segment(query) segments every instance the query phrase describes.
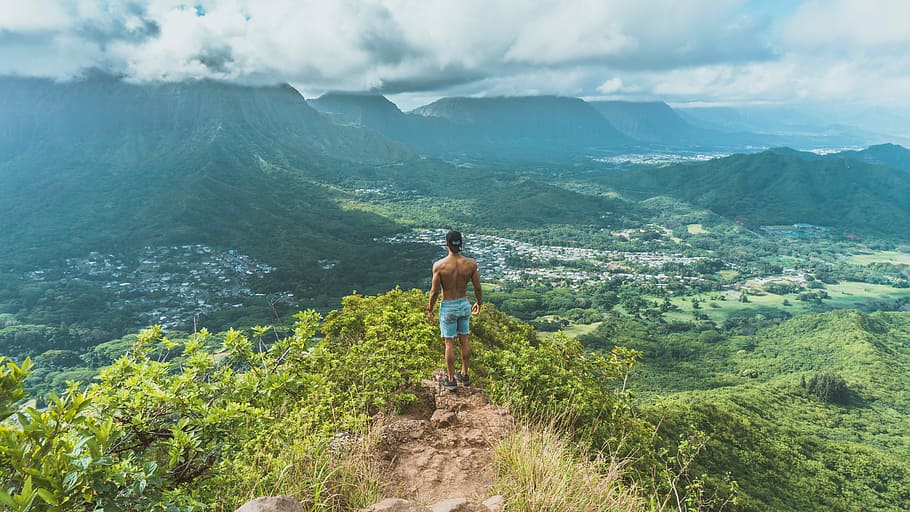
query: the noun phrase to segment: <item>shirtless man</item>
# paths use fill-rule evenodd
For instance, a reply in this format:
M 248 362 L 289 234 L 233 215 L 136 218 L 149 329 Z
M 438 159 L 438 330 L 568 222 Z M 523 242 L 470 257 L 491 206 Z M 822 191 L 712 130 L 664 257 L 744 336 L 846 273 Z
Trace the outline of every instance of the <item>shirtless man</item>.
M 428 319 L 432 322 L 434 317 L 434 307 L 441 290 L 443 297 L 440 306 L 440 330 L 445 342 L 445 358 L 447 370 L 447 380 L 443 380 L 442 387 L 450 391 L 457 389 L 457 381 L 461 382 L 466 386 L 470 385 L 470 380 L 468 375 L 471 352 L 469 337 L 470 315 L 479 313 L 482 302 L 482 292 L 477 262 L 473 259 L 462 255 L 463 241 L 461 233 L 456 231 L 449 231 L 446 237 L 448 256 L 434 263 L 432 271 L 432 282 L 428 304 L 426 310 Z M 460 339 L 462 367 L 460 372 L 454 372 L 455 357 L 454 340 L 456 333 Z M 475 302 L 472 307 L 467 300 L 467 284 L 469 280 L 473 283 Z

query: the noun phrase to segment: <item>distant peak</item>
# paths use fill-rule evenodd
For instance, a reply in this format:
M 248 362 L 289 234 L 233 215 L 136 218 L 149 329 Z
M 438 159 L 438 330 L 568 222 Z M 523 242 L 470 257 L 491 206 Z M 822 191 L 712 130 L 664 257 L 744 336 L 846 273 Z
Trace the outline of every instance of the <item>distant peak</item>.
M 400 113 L 400 109 L 396 105 L 383 95 L 377 93 L 363 92 L 337 91 L 329 91 L 317 98 L 307 101 L 319 110 L 327 111 L 344 112 L 352 108 L 367 108 L 377 110 L 381 110 L 392 111 Z
M 907 148 L 901 145 L 892 143 L 881 143 L 883 144 L 872 145 L 866 148 L 866 151 L 906 151 L 910 152 Z
M 383 99 L 386 101 L 390 101 L 381 94 L 369 92 L 345 91 L 328 91 L 315 99 L 325 99 L 338 97 L 347 98 L 352 98 Z

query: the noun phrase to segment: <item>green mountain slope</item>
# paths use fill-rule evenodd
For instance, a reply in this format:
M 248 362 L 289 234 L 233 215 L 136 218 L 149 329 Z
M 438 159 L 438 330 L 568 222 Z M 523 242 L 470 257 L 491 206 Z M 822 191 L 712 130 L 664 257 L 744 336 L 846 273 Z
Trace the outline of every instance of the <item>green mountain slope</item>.
M 30 282 L 23 274 L 39 268 L 59 268 L 64 258 L 81 258 L 94 251 L 132 260 L 142 248 L 201 243 L 220 249 L 236 249 L 277 268 L 256 291 L 291 291 L 305 304 L 326 306 L 352 290 L 371 292 L 402 286 L 425 286 L 429 265 L 440 249 L 420 245 L 392 246 L 380 240 L 409 228 L 451 226 L 482 231 L 510 229 L 539 234 L 554 225 L 604 227 L 603 212 L 620 210 L 621 202 L 581 194 L 502 171 L 454 166 L 437 160 L 415 158 L 409 148 L 362 127 L 337 125 L 311 107 L 290 87 L 245 87 L 205 81 L 176 84 L 131 85 L 101 74 L 78 83 L 9 78 L 0 80 L 0 132 L 7 136 L 0 150 L 0 263 L 11 270 L 0 281 L 0 312 L 13 313 L 25 324 L 60 326 L 89 321 L 91 326 L 114 329 L 96 343 L 125 332 L 113 327 L 101 290 L 92 307 L 65 308 L 62 304 L 83 304 L 84 288 L 69 283 L 72 294 L 55 285 Z M 376 198 L 362 192 L 369 189 L 384 190 Z
M 674 197 L 753 226 L 779 224 L 807 223 L 834 227 L 847 232 L 905 238 L 910 237 L 910 224 L 903 221 L 910 213 L 910 177 L 904 172 L 845 158 L 822 158 L 788 150 L 773 150 L 751 155 L 736 155 L 707 162 L 648 169 L 625 173 L 609 178 L 616 188 L 642 198 L 663 195 Z
M 343 207 L 344 194 L 325 185 L 324 174 L 342 172 L 345 168 L 411 159 L 410 150 L 363 128 L 337 126 L 306 105 L 304 99 L 290 87 L 244 87 L 204 81 L 179 84 L 129 85 L 111 77 L 97 76 L 82 82 L 59 84 L 38 80 L 2 79 L 0 129 L 17 142 L 5 145 L 0 156 L 0 261 L 17 267 L 38 265 L 95 251 L 126 253 L 145 246 L 196 243 L 239 249 L 279 267 L 284 284 L 300 291 L 324 287 L 320 292 L 343 294 L 363 285 L 363 267 L 371 266 L 370 272 L 389 272 L 402 279 L 401 266 L 389 261 L 389 250 L 372 239 L 401 229 L 387 218 Z M 352 254 L 340 262 L 340 271 L 327 279 L 325 273 L 312 271 L 318 259 Z M 378 262 L 367 265 L 357 261 L 357 253 Z
M 910 170 L 910 150 L 902 146 L 894 144 L 881 144 L 872 146 L 860 151 L 843 151 L 829 156 L 836 157 L 849 158 L 863 161 L 869 163 L 883 165 L 899 169 Z
M 717 477 L 727 472 L 740 484 L 740 509 L 760 511 L 821 510 L 906 510 L 910 503 L 910 373 L 910 313 L 877 313 L 868 315 L 854 311 L 840 311 L 821 314 L 806 314 L 748 336 L 722 332 L 709 337 L 694 333 L 660 335 L 632 321 L 603 327 L 586 341 L 591 345 L 607 348 L 614 343 L 630 345 L 646 354 L 629 384 L 649 396 L 655 420 L 663 421 L 664 435 L 673 438 L 696 427 L 711 438 L 699 463 L 701 470 Z M 808 384 L 825 373 L 842 377 L 847 389 L 840 400 L 825 401 Z

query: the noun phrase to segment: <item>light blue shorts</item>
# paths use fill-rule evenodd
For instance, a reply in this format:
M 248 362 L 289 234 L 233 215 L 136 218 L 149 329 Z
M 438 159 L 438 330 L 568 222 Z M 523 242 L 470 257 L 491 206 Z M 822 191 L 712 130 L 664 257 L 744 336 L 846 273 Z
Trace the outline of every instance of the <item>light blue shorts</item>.
M 453 338 L 458 334 L 468 334 L 470 327 L 471 306 L 466 297 L 452 300 L 442 300 L 440 306 L 440 329 L 443 338 Z

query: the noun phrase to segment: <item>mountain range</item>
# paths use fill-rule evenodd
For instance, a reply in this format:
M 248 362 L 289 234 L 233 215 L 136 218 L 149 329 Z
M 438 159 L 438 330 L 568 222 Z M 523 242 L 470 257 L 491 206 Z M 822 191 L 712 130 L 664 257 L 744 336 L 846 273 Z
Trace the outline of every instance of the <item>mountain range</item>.
M 910 226 L 904 221 L 910 214 L 910 173 L 905 171 L 910 161 L 910 152 L 899 146 L 885 145 L 871 147 L 863 151 L 837 153 L 824 156 L 785 148 L 772 149 L 756 154 L 739 154 L 703 162 L 637 170 L 611 176 L 608 181 L 617 189 L 639 199 L 664 195 L 674 197 L 731 219 L 737 219 L 751 226 L 806 223 L 837 228 L 846 232 L 910 239 Z
M 405 113 L 383 95 L 330 92 L 309 101 L 313 107 L 342 123 L 367 127 L 429 156 L 482 161 L 565 161 L 584 154 L 639 152 L 653 150 L 747 151 L 782 146 L 821 148 L 856 146 L 887 140 L 885 136 L 868 131 L 826 122 L 823 117 L 800 117 L 787 109 L 710 107 L 674 109 L 662 101 L 585 101 L 575 98 L 548 96 L 469 98 L 460 97 L 444 98 Z
M 398 280 L 405 266 L 388 260 L 389 249 L 373 239 L 402 230 L 400 222 L 374 208 L 360 207 L 352 183 L 392 184 L 433 215 L 477 228 L 541 227 L 550 224 L 602 225 L 603 211 L 622 211 L 625 219 L 636 219 L 635 204 L 574 190 L 517 172 L 515 166 L 453 166 L 432 157 L 484 156 L 494 163 L 516 158 L 536 163 L 598 147 L 621 151 L 653 141 L 669 144 L 696 144 L 717 134 L 693 125 L 665 104 L 600 102 L 558 97 L 494 98 L 445 98 L 405 114 L 383 96 L 329 94 L 308 102 L 291 86 L 253 87 L 205 81 L 170 84 L 129 84 L 115 77 L 97 74 L 81 81 L 63 83 L 27 78 L 0 78 L 0 262 L 33 264 L 100 250 L 127 251 L 150 244 L 205 243 L 241 249 L 296 270 L 292 278 L 314 287 L 322 278 L 304 269 L 334 254 L 358 254 L 378 258 Z M 876 236 L 907 236 L 908 228 L 900 221 L 908 214 L 908 151 L 900 146 L 888 145 L 825 156 L 780 149 L 756 154 L 741 154 L 697 164 L 607 174 L 595 178 L 633 199 L 669 195 L 752 225 L 805 222 Z M 358 257 L 341 263 L 339 290 L 363 289 Z M 444 206 L 460 200 L 458 208 Z
M 634 141 L 614 127 L 589 104 L 579 99 L 553 96 L 503 98 L 444 98 L 407 113 L 402 112 L 384 96 L 336 93 L 329 93 L 308 102 L 315 108 L 344 122 L 367 127 L 412 147 L 419 152 L 440 157 L 475 156 L 483 159 L 544 160 L 557 156 L 578 154 L 589 148 L 611 148 L 624 147 Z

